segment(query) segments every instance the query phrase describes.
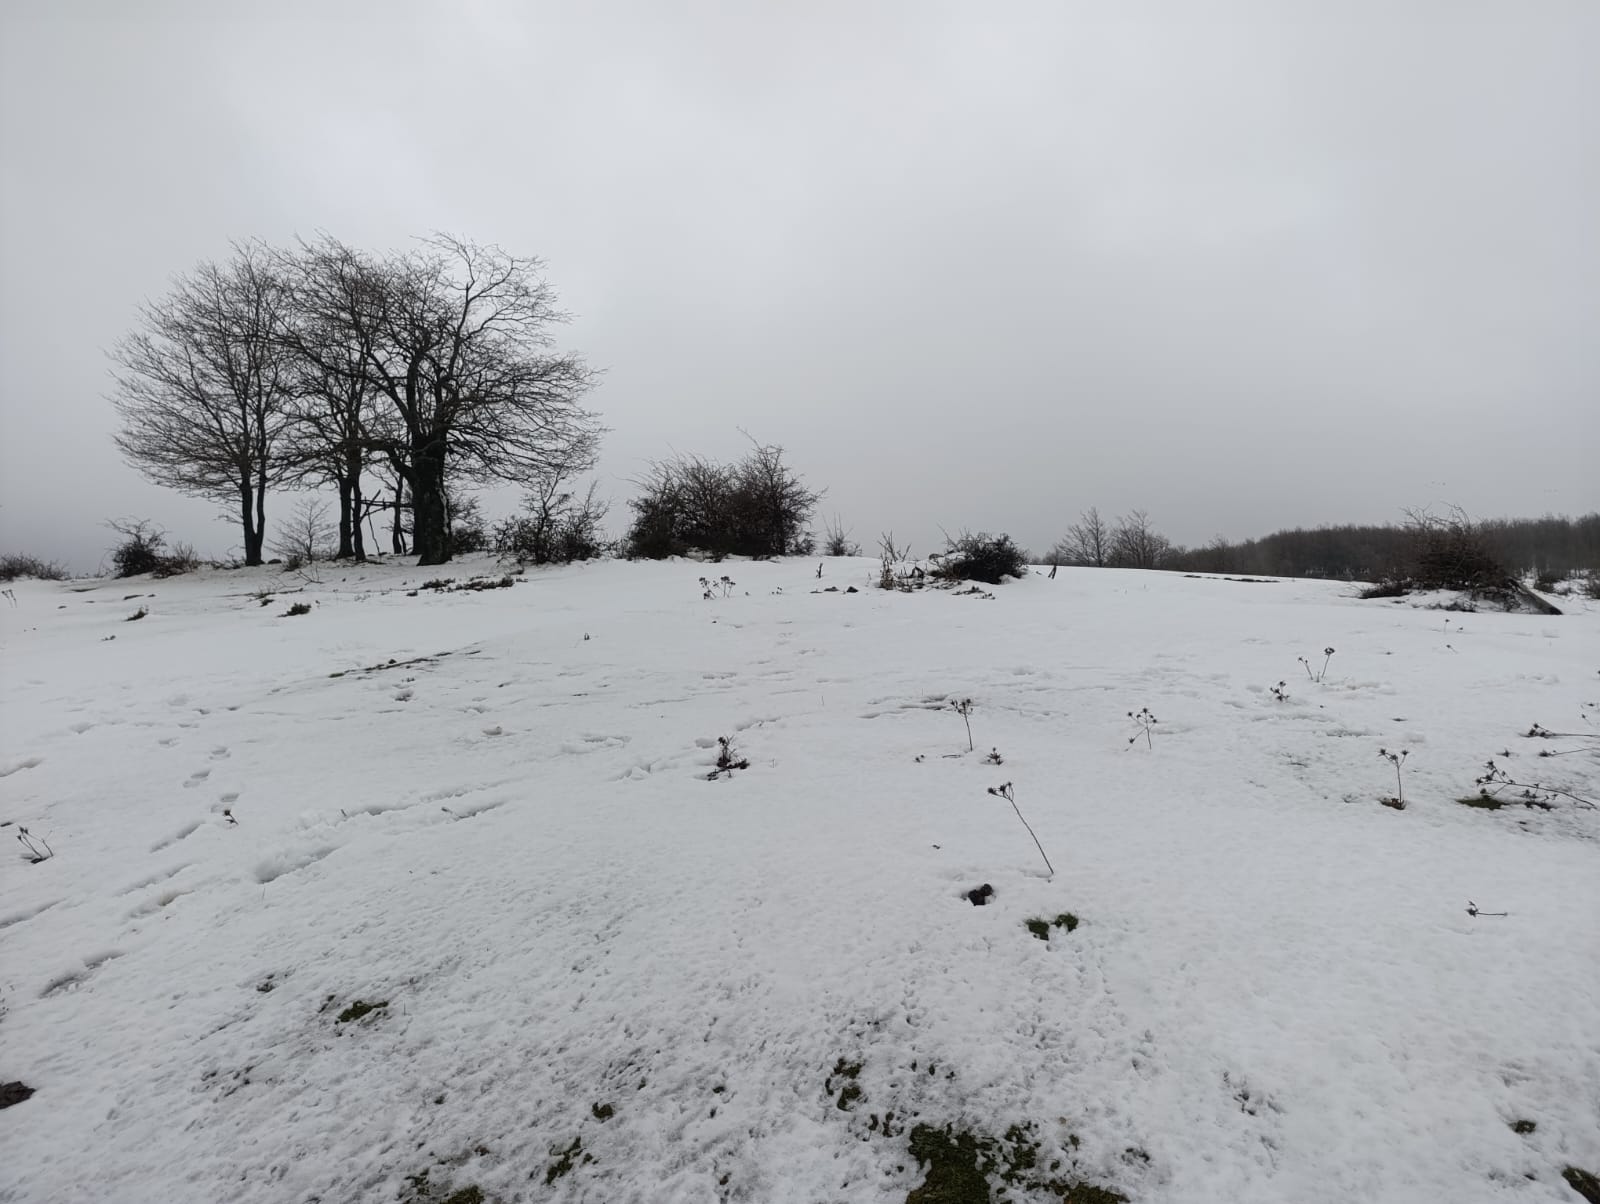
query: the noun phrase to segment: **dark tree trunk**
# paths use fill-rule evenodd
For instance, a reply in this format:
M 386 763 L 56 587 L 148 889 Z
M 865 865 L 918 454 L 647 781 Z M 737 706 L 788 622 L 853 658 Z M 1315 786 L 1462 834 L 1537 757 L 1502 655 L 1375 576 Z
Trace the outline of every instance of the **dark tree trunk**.
M 365 553 L 363 534 L 360 519 L 363 507 L 360 472 L 359 465 L 350 481 L 351 497 L 351 531 L 352 557 L 359 562 L 365 562 L 367 558 Z
M 445 486 L 445 458 L 442 443 L 413 450 L 411 461 L 412 508 L 413 516 L 413 546 L 419 557 L 418 566 L 443 564 L 450 560 L 449 520 Z
M 336 558 L 346 559 L 355 557 L 353 532 L 355 537 L 359 537 L 359 526 L 353 503 L 353 483 L 348 477 L 340 476 L 336 478 L 339 501 L 338 546 Z
M 241 516 L 243 532 L 244 560 L 246 566 L 258 566 L 263 563 L 262 556 L 263 533 L 262 529 L 261 504 L 252 485 L 247 481 L 240 486 Z
M 404 477 L 399 477 L 396 482 L 393 506 L 392 541 L 392 552 L 397 555 L 404 555 L 407 550 L 404 538 L 402 520 L 402 514 L 405 486 Z

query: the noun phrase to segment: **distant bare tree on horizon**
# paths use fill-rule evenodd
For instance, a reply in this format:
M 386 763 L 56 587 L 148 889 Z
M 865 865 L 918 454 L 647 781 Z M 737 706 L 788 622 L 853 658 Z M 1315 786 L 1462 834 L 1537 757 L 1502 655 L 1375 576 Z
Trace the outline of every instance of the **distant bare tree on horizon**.
M 1110 562 L 1112 550 L 1111 532 L 1094 506 L 1081 514 L 1079 522 L 1069 526 L 1066 534 L 1056 545 L 1051 554 L 1053 563 L 1093 567 L 1106 567 Z
M 1136 509 L 1119 518 L 1111 536 L 1111 564 L 1115 567 L 1150 569 L 1160 568 L 1171 554 L 1172 546 L 1169 540 L 1154 529 L 1146 511 Z

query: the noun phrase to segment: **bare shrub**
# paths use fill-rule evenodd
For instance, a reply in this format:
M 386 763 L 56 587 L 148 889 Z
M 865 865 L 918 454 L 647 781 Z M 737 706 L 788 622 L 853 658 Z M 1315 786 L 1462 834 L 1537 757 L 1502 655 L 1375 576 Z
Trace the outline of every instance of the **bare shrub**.
M 200 563 L 191 545 L 180 543 L 167 546 L 167 533 L 149 520 L 141 519 L 112 520 L 106 525 L 124 539 L 110 551 L 114 577 L 122 578 L 145 574 L 161 578 L 193 571 Z
M 68 575 L 65 567 L 57 562 L 45 561 L 33 556 L 24 554 L 0 555 L 0 581 L 8 582 L 24 578 L 53 581 L 66 580 Z
M 629 556 L 658 559 L 700 549 L 718 560 L 731 554 L 758 558 L 809 554 L 816 542 L 805 528 L 822 493 L 807 488 L 802 479 L 783 462 L 783 448 L 753 442 L 752 450 L 736 464 L 721 464 L 701 457 L 683 455 L 653 464 L 647 477 L 638 483 L 642 494 L 628 503 L 635 513 L 626 541 Z
M 936 570 L 936 574 L 950 580 L 971 580 L 993 585 L 1001 584 L 1006 577 L 1022 577 L 1026 575 L 1028 559 L 1026 551 L 1016 545 L 1008 534 L 993 536 L 983 533 L 974 535 L 964 531 L 956 538 L 947 537 L 947 549 Z
M 852 557 L 861 555 L 861 546 L 849 538 L 849 533 L 843 526 L 837 514 L 832 521 L 824 524 L 824 534 L 822 545 L 824 554 L 831 557 Z
M 581 497 L 563 486 L 559 477 L 542 480 L 525 496 L 522 512 L 507 519 L 495 527 L 490 542 L 491 549 L 501 559 L 523 564 L 561 564 L 593 559 L 605 554 L 608 547 L 602 526 L 610 504 L 597 498 L 597 485 L 592 483 Z

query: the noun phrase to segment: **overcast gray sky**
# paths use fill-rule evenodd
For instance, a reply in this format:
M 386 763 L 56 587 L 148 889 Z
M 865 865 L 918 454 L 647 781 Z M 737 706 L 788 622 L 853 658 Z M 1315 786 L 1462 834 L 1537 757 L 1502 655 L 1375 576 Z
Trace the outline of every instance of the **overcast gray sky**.
M 620 502 L 647 461 L 676 449 L 733 457 L 749 432 L 777 443 L 865 544 L 890 528 L 927 550 L 939 527 L 1005 530 L 1040 552 L 1088 505 L 1110 515 L 1139 506 L 1176 542 L 1257 535 L 1287 525 L 1398 519 L 1401 508 L 1455 502 L 1482 516 L 1595 510 L 1600 501 L 1600 11 L 1591 0 L 1324 3 L 512 3 L 11 3 L 0 22 L 0 547 L 98 564 L 108 515 L 151 515 L 208 552 L 238 544 L 212 508 L 147 486 L 111 447 L 106 351 L 171 277 L 247 236 L 282 242 L 321 230 L 378 250 L 439 228 L 541 257 L 573 320 L 563 340 L 609 371 L 591 399 L 610 427 L 599 475 Z

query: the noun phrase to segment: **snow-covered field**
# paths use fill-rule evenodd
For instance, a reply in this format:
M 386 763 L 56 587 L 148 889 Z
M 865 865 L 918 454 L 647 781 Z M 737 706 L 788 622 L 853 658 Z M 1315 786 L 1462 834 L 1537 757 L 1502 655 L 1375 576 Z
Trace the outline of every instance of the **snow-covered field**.
M 1564 617 L 1447 613 L 1355 597 L 1347 585 L 1065 569 L 975 595 L 866 590 L 873 562 L 730 563 L 731 596 L 702 599 L 697 563 L 604 563 L 528 573 L 507 590 L 409 593 L 428 579 L 496 572 L 490 563 L 323 569 L 320 584 L 265 569 L 136 582 L 18 583 L 1 609 L 0 818 L 48 840 L 55 857 L 33 865 L 7 853 L 0 882 L 0 1075 L 38 1093 L 1 1113 L 0 1199 L 11 1201 L 590 1201 L 904 1202 L 924 1180 L 911 1138 L 988 1152 L 1012 1200 L 1112 1200 L 1064 1185 L 1095 1184 L 1139 1202 L 1576 1201 L 1562 1169 L 1600 1170 L 1600 811 L 1462 807 L 1486 759 L 1593 797 L 1600 788 L 1600 605 L 1569 597 Z M 987 791 L 1006 781 L 1056 869 L 1053 880 L 1010 804 Z M 1378 750 L 1404 750 L 1405 811 L 1383 806 L 1396 774 Z M 709 781 L 723 735 L 750 766 Z M 1082 922 L 1037 940 L 1024 921 L 1071 912 Z M 974 752 L 950 700 L 970 698 Z M 1531 723 L 1590 738 L 1526 739 Z M 1157 717 L 1148 746 L 1129 711 Z

